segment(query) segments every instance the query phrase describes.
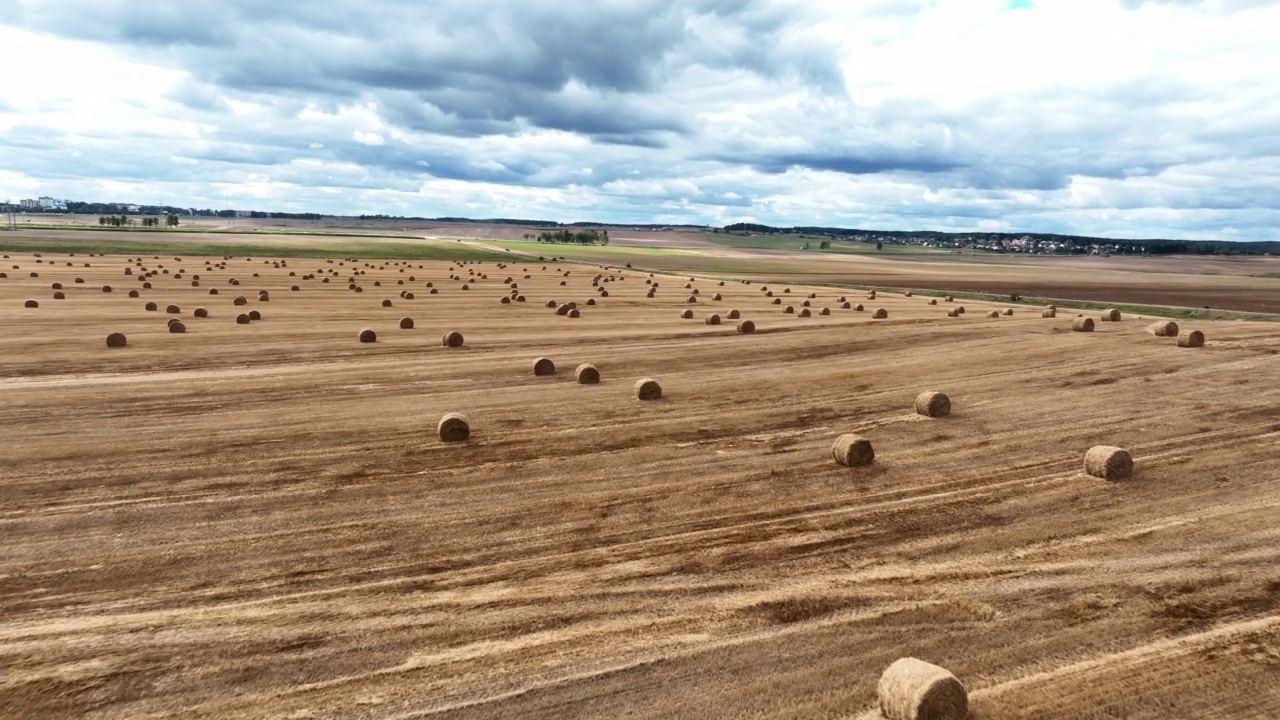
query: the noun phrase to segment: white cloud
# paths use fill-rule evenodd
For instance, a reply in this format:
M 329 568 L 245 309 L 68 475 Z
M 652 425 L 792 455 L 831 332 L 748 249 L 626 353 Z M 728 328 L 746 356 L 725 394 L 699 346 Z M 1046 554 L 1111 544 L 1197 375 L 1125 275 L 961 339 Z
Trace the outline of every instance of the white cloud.
M 356 130 L 352 135 L 354 140 L 360 144 L 372 146 L 380 146 L 385 144 L 385 140 L 381 134 Z

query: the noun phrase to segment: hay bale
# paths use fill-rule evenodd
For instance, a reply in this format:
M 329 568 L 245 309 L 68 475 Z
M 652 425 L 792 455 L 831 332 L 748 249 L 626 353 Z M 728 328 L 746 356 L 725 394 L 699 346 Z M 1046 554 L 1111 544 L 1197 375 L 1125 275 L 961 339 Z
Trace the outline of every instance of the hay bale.
M 857 312 L 861 312 L 865 310 L 864 306 L 861 304 L 856 304 L 853 309 Z
M 1128 479 L 1132 476 L 1134 464 L 1132 457 L 1129 452 L 1121 448 L 1112 446 L 1094 446 L 1086 454 L 1084 460 L 1084 469 L 1086 473 L 1092 476 L 1111 481 L 1116 481 Z
M 52 297 L 56 300 L 64 300 L 66 296 L 64 292 L 58 291 L 53 293 Z
M 949 317 L 956 318 L 960 316 L 956 309 L 948 310 L 947 315 Z
M 197 307 L 193 313 L 194 317 L 199 318 L 208 318 L 208 309 L 201 307 Z
M 802 307 L 811 307 L 812 304 L 810 300 L 805 300 L 801 303 Z
M 502 304 L 509 304 L 512 302 L 510 297 L 508 296 L 503 296 L 500 300 L 501 305 Z
M 580 311 L 576 308 L 572 308 L 567 314 L 567 317 L 573 319 L 579 318 L 581 315 Z
M 578 366 L 575 371 L 575 375 L 576 381 L 580 384 L 598 384 L 600 381 L 600 374 L 597 368 L 591 364 L 585 363 Z
M 241 313 L 236 316 L 235 321 L 237 324 L 246 325 L 250 324 L 251 320 L 250 315 L 243 313 Z M 369 340 L 370 343 L 374 340 Z
M 959 314 L 965 314 L 966 310 L 964 306 L 956 306 L 955 311 Z
M 459 332 L 455 331 L 450 331 L 442 336 L 442 344 L 444 347 L 453 348 L 462 347 L 464 343 L 463 335 Z
M 548 308 L 555 309 L 558 305 L 557 301 L 553 300 L 548 300 L 545 306 Z
M 868 300 L 873 300 L 877 299 L 877 295 L 876 291 L 872 290 L 873 291 L 868 292 L 867 297 Z
M 415 325 L 414 320 L 409 317 L 402 317 L 399 322 L 399 329 L 413 329 Z
M 726 318 L 732 320 L 736 320 L 740 318 L 740 313 L 737 309 L 732 309 L 726 314 Z
M 859 467 L 870 465 L 874 460 L 875 455 L 870 441 L 856 434 L 846 434 L 839 437 L 833 445 L 831 450 L 833 458 L 838 464 L 847 467 Z
M 1164 320 L 1155 322 L 1148 326 L 1147 330 L 1157 337 L 1177 337 L 1179 334 L 1179 327 L 1176 322 Z
M 258 294 L 258 302 L 269 302 L 270 298 L 268 291 L 264 290 L 260 290 Z
M 385 299 L 381 301 L 381 306 L 385 308 L 388 307 L 392 307 L 393 305 L 392 301 L 389 299 Z
M 662 388 L 658 382 L 651 378 L 642 378 L 635 383 L 634 390 L 637 399 L 644 401 L 650 401 L 660 399 L 663 393 Z
M 952 296 L 948 295 L 944 297 L 944 301 L 950 303 L 950 302 L 954 302 L 954 297 Z
M 593 298 L 589 298 L 586 302 L 585 304 L 589 306 L 593 306 L 597 304 L 595 299 Z
M 821 309 L 819 314 L 822 316 L 828 316 L 832 313 L 831 312 L 829 308 L 825 307 Z
M 873 312 L 873 319 L 888 319 L 888 313 L 886 309 L 882 308 L 879 308 Z
M 694 316 L 692 309 L 684 309 L 680 314 L 680 319 L 692 319 Z
M 919 394 L 915 401 L 915 412 L 926 417 L 941 417 L 948 416 L 951 411 L 951 402 L 948 396 L 943 393 L 935 391 L 924 391 Z
M 1056 318 L 1056 310 L 1053 308 L 1047 308 L 1042 311 L 1041 318 Z
M 262 314 L 257 310 L 251 310 L 248 314 L 251 321 L 258 321 L 262 320 Z
M 938 304 L 936 298 L 928 300 L 928 304 L 932 306 L 936 306 Z
M 219 293 L 218 289 L 216 288 L 211 288 L 208 293 L 210 295 L 218 295 Z
M 178 318 L 171 318 L 167 320 L 167 327 L 171 327 L 172 325 L 176 323 L 180 323 L 182 321 Z
M 466 417 L 459 413 L 450 413 L 443 416 L 438 423 L 437 430 L 440 440 L 446 442 L 464 442 L 468 440 L 470 432 L 469 423 Z
M 526 296 L 518 294 L 514 297 L 515 302 L 521 303 L 526 302 Z M 434 289 L 432 292 L 435 293 Z
M 772 302 L 772 304 L 776 305 L 780 305 L 783 303 L 782 302 L 781 298 L 775 298 Z
M 1014 314 L 1014 310 L 1011 308 L 1007 308 L 1003 311 L 1003 315 L 1007 316 L 1011 316 Z
M 144 306 L 145 311 L 158 311 L 158 305 L 154 302 L 148 301 Z
M 106 346 L 109 348 L 116 348 L 125 347 L 127 343 L 127 337 L 122 333 L 115 332 L 108 335 L 106 339 Z
M 811 317 L 811 310 L 808 308 L 803 308 L 799 313 L 798 317 Z
M 572 308 L 567 304 L 561 305 L 556 309 L 556 315 L 562 316 L 566 315 Z
M 713 295 L 713 301 L 721 301 L 723 296 L 719 293 L 717 293 Z
M 783 310 L 784 314 L 794 314 L 795 310 L 793 306 L 788 305 Z
M 852 309 L 852 304 L 846 301 L 841 303 L 840 308 L 848 310 L 848 309 Z
M 993 310 L 987 313 L 987 317 L 992 318 L 999 318 L 1001 315 L 999 311 Z
M 907 291 L 904 293 L 904 297 L 913 297 L 913 292 L 911 291 Z
M 741 334 L 751 334 L 755 332 L 756 327 L 753 321 L 749 320 L 741 320 L 737 326 L 737 332 Z
M 1113 308 L 1102 311 L 1101 319 L 1102 321 L 1117 322 L 1121 320 L 1121 315 L 1120 310 Z
M 166 305 L 165 312 L 168 314 L 180 314 L 180 307 L 174 304 Z
M 113 290 L 111 286 L 109 285 L 105 285 L 100 289 L 104 293 L 111 293 Z
M 182 334 L 186 332 L 186 326 L 180 321 L 175 322 L 171 322 L 169 325 L 169 332 L 175 334 Z
M 532 363 L 532 371 L 535 376 L 549 376 L 555 374 L 555 367 L 554 363 L 550 358 L 544 357 L 537 357 Z
M 233 305 L 238 306 L 243 306 L 247 304 L 247 299 L 242 296 L 237 296 L 233 301 Z
M 707 325 L 721 325 L 721 319 L 718 314 L 711 314 L 705 317 L 704 322 Z
M 896 661 L 884 671 L 876 688 L 881 713 L 886 720 L 965 720 L 969 713 L 967 691 L 957 678 L 947 669 L 907 656 Z
M 1204 346 L 1205 341 L 1205 337 L 1202 331 L 1194 330 L 1185 335 L 1178 338 L 1177 345 L 1184 348 L 1200 348 Z
M 1078 317 L 1073 320 L 1072 330 L 1076 332 L 1092 332 L 1094 329 L 1094 323 L 1091 318 L 1083 317 Z
M 689 296 L 687 302 L 692 304 L 696 304 L 697 302 L 697 297 L 695 296 Z

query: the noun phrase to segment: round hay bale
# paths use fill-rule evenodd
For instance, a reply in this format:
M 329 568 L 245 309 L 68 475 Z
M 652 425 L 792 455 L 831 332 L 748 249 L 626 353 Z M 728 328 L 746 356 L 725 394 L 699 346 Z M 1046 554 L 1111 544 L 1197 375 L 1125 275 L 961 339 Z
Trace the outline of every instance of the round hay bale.
M 873 291 L 868 292 L 867 297 L 868 300 L 873 300 L 877 299 L 877 295 L 876 291 L 872 290 Z
M 415 294 L 411 292 L 406 292 L 404 296 L 404 299 L 409 300 L 414 300 L 415 298 Z
M 875 455 L 870 441 L 857 434 L 846 434 L 839 437 L 833 445 L 831 450 L 833 458 L 839 465 L 847 467 L 859 467 L 870 465 L 874 460 Z
M 772 291 L 768 291 L 765 295 L 767 297 L 774 297 L 774 295 Z
M 960 317 L 960 315 L 955 308 L 948 310 L 947 315 L 949 317 L 955 318 Z
M 556 311 L 556 315 L 563 316 L 567 314 L 573 308 L 568 304 L 557 306 Z
M 51 284 L 51 289 L 55 290 L 59 290 L 63 289 L 63 285 L 59 282 L 55 282 Z
M 808 308 L 803 308 L 800 312 L 798 316 L 801 317 L 811 317 L 811 310 Z
M 597 368 L 593 364 L 585 363 L 578 366 L 575 371 L 575 375 L 576 381 L 580 384 L 598 384 L 600 381 L 600 374 Z
M 698 300 L 696 296 L 689 296 L 687 302 L 692 304 L 696 304 Z
M 413 329 L 415 325 L 414 320 L 408 317 L 402 317 L 399 322 L 399 329 Z
M 841 303 L 840 308 L 848 310 L 848 309 L 852 309 L 852 304 L 846 301 Z
M 208 293 L 210 295 L 218 295 L 219 293 L 218 289 L 216 288 L 211 288 Z
M 589 306 L 593 306 L 597 304 L 595 299 L 593 298 L 589 298 L 586 302 L 585 304 Z
M 886 309 L 882 308 L 879 308 L 873 312 L 873 319 L 888 319 L 888 313 Z
M 1003 315 L 1007 316 L 1011 316 L 1014 314 L 1014 310 L 1011 308 L 1007 308 L 1003 311 Z
M 165 311 L 168 314 L 180 314 L 181 311 L 179 306 L 172 304 L 166 306 Z
M 389 299 L 385 299 L 381 301 L 381 306 L 385 308 L 386 307 L 392 307 L 393 305 L 392 301 Z
M 655 297 L 655 293 L 651 291 L 650 291 L 646 293 L 646 298 L 647 298 L 651 299 Z
M 262 316 L 259 310 L 251 310 L 248 314 L 251 321 L 258 321 L 262 320 Z
M 366 328 L 361 330 L 358 335 L 358 341 L 362 343 L 373 343 L 377 341 L 377 335 L 374 330 Z M 241 316 L 246 318 L 247 322 L 247 316 Z M 239 316 L 236 321 L 239 322 Z
M 459 332 L 455 331 L 451 331 L 443 335 L 442 340 L 442 346 L 452 348 L 462 347 L 464 343 L 463 335 Z
M 290 288 L 291 293 L 292 292 L 296 292 L 300 291 L 300 286 L 296 285 L 292 285 Z
M 142 285 L 143 289 L 151 289 L 152 287 L 152 283 L 148 282 L 144 282 Z
M 464 284 L 461 286 L 461 290 L 466 291 L 470 289 L 468 284 Z
M 169 332 L 175 334 L 182 334 L 186 332 L 186 328 L 184 324 L 180 321 L 176 322 L 169 323 Z
M 440 440 L 446 442 L 466 442 L 469 438 L 470 431 L 468 419 L 460 413 L 450 413 L 443 416 L 438 423 L 437 430 Z
M 783 310 L 784 314 L 794 314 L 795 310 L 793 306 L 788 305 Z
M 904 293 L 904 297 L 913 297 L 913 292 L 911 291 L 907 291 Z
M 955 311 L 959 314 L 965 314 L 966 310 L 963 306 L 956 306 Z
M 781 298 L 775 298 L 772 302 L 773 305 L 780 305 L 783 303 L 782 302 Z
M 951 411 L 951 402 L 948 396 L 943 393 L 935 391 L 924 391 L 918 395 L 915 401 L 915 412 L 926 417 L 941 417 L 948 416 Z
M 1120 310 L 1113 308 L 1102 311 L 1101 319 L 1102 321 L 1117 322 L 1121 320 L 1121 315 Z
M 571 308 L 566 316 L 569 318 L 574 319 L 579 318 L 581 315 L 580 311 L 576 308 Z
M 171 318 L 167 320 L 167 327 L 171 327 L 172 325 L 176 323 L 180 323 L 182 321 L 178 318 Z
M 437 288 L 432 288 L 429 290 L 429 294 L 434 295 L 438 294 L 438 292 L 439 292 Z
M 268 291 L 264 290 L 260 290 L 258 294 L 258 302 L 269 302 L 270 298 Z
M 819 314 L 822 316 L 829 316 L 831 313 L 830 309 L 825 307 L 821 309 Z
M 532 363 L 532 371 L 535 376 L 547 376 L 554 375 L 556 371 L 554 362 L 550 358 L 544 357 L 537 357 Z
M 635 383 L 634 390 L 637 399 L 644 401 L 650 401 L 660 399 L 663 393 L 662 388 L 658 382 L 651 378 L 642 378 Z
M 680 314 L 680 319 L 692 319 L 694 316 L 692 309 L 684 309 Z
M 1084 460 L 1084 469 L 1086 473 L 1092 476 L 1111 481 L 1117 481 L 1129 479 L 1133 473 L 1134 463 L 1131 455 L 1128 451 L 1118 447 L 1110 446 L 1094 446 L 1086 454 Z
M 1041 318 L 1056 318 L 1056 310 L 1053 308 L 1047 308 L 1042 311 Z
M 732 320 L 736 320 L 740 318 L 740 313 L 737 309 L 732 309 L 726 314 L 726 318 Z
M 154 302 L 148 301 L 144 306 L 145 311 L 158 311 L 158 305 Z
M 198 307 L 193 311 L 193 316 L 197 318 L 208 318 L 208 310 L 202 307 Z
M 245 325 L 250 324 L 251 320 L 250 316 L 245 313 L 241 313 L 236 316 L 235 323 Z
M 110 333 L 106 338 L 106 346 L 109 348 L 116 348 L 125 347 L 127 343 L 127 337 L 122 333 Z
M 741 334 L 751 334 L 755 332 L 756 327 L 753 321 L 749 320 L 741 320 L 737 326 L 737 332 Z
M 806 299 L 800 304 L 804 307 L 811 307 L 812 304 L 811 301 Z
M 242 296 L 237 296 L 233 301 L 233 305 L 238 306 L 243 306 L 247 304 L 247 299 Z
M 861 304 L 856 304 L 853 309 L 857 312 L 863 312 L 865 309 L 863 305 Z
M 516 301 L 514 302 L 519 302 L 521 303 L 526 302 L 526 297 L 523 295 L 516 295 L 514 299 Z
M 1205 337 L 1202 331 L 1197 330 L 1193 330 L 1186 335 L 1179 337 L 1177 343 L 1179 347 L 1188 348 L 1200 348 L 1204 346 L 1205 341 Z
M 999 311 L 993 310 L 987 313 L 987 317 L 992 318 L 999 318 L 1001 315 Z
M 886 669 L 878 682 L 877 693 L 881 713 L 886 720 L 965 720 L 969 713 L 967 691 L 956 677 L 946 669 L 914 658 L 907 657 L 897 660 Z
M 944 301 L 950 303 L 950 302 L 954 302 L 954 297 L 952 296 L 948 295 L 944 297 Z
M 932 306 L 936 306 L 938 304 L 936 298 L 928 300 L 928 304 Z
M 722 301 L 722 295 L 719 293 L 717 293 L 713 295 L 713 301 Z
M 105 285 L 100 289 L 104 293 L 111 293 L 113 290 L 111 286 L 109 285 Z
M 1092 318 L 1082 317 L 1078 317 L 1073 320 L 1072 330 L 1076 332 L 1092 332 L 1094 329 L 1094 323 Z
M 130 290 L 128 294 L 128 298 L 136 298 L 140 297 L 139 291 L 135 289 L 136 290 Z
M 545 307 L 555 309 L 558 305 L 557 301 L 553 300 L 547 300 Z
M 66 296 L 64 292 L 58 291 L 53 293 L 52 298 L 56 300 L 64 300 Z
M 704 322 L 707 325 L 721 325 L 721 319 L 718 314 L 711 314 L 705 317 Z
M 1176 322 L 1164 320 L 1155 322 L 1148 326 L 1147 330 L 1157 337 L 1177 337 L 1179 334 L 1179 327 Z
M 501 305 L 502 304 L 509 304 L 512 302 L 510 297 L 508 296 L 503 296 L 500 300 Z

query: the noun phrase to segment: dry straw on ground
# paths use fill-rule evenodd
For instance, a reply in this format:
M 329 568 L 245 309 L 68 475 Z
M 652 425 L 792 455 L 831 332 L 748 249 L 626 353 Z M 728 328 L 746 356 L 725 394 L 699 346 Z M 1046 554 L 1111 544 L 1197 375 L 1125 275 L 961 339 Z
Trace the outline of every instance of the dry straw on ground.
M 637 399 L 644 401 L 650 401 L 660 399 L 663 394 L 663 390 L 660 384 L 655 380 L 651 378 L 642 378 L 635 383 L 634 390 Z
M 437 431 L 440 439 L 445 442 L 463 442 L 468 441 L 470 432 L 469 423 L 466 417 L 459 413 L 450 413 L 443 416 L 438 423 Z
M 846 434 L 839 437 L 834 443 L 831 450 L 833 459 L 841 466 L 850 467 L 859 467 L 870 465 L 874 460 L 875 455 L 870 441 L 857 434 Z
M 1130 453 L 1122 448 L 1111 446 L 1094 446 L 1086 454 L 1084 460 L 1084 468 L 1086 473 L 1092 476 L 1111 481 L 1116 481 L 1128 479 L 1132 476 L 1134 464 Z
M 1194 330 L 1183 336 L 1179 337 L 1177 343 L 1179 347 L 1190 348 L 1199 348 L 1204 346 L 1205 341 L 1205 337 L 1202 331 Z
M 936 391 L 924 391 L 918 395 L 915 401 L 915 410 L 918 414 L 929 417 L 943 417 L 949 415 L 951 411 L 951 401 L 946 394 Z
M 877 686 L 877 693 L 881 714 L 888 720 L 964 720 L 969 715 L 967 690 L 952 673 L 941 667 L 913 658 L 908 657 L 897 660 L 884 671 Z

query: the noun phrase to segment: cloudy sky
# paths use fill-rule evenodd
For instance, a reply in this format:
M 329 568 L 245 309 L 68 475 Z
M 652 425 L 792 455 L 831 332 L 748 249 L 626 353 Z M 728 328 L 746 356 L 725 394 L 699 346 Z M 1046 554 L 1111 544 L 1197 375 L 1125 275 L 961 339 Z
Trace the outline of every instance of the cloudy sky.
M 1280 239 L 1280 0 L 432 0 L 0 0 L 0 195 L 167 204 L 269 210 L 641 222 L 815 224 L 888 229 L 1047 231 L 1125 237 Z

